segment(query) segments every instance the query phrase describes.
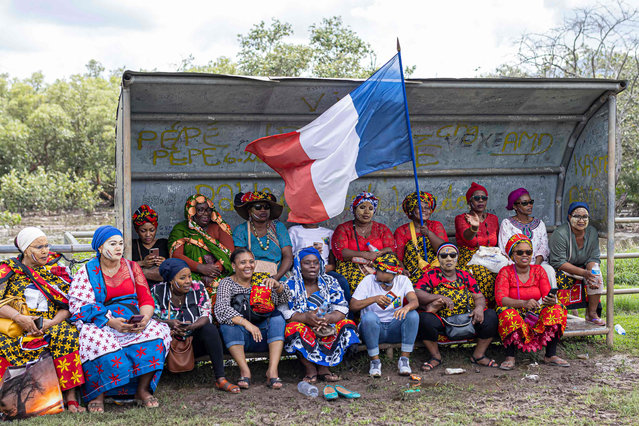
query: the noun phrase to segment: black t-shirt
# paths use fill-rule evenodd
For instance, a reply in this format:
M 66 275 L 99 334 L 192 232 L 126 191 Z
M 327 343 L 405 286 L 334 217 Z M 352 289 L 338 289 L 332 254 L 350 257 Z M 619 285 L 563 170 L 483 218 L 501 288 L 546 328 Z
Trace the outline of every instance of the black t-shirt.
M 139 261 L 143 259 L 150 254 L 150 249 L 148 249 L 141 243 L 139 239 L 134 239 L 132 243 L 132 261 Z M 155 243 L 152 248 L 159 248 L 159 256 L 166 258 L 169 258 L 168 241 L 167 239 L 161 238 L 162 239 L 157 239 Z

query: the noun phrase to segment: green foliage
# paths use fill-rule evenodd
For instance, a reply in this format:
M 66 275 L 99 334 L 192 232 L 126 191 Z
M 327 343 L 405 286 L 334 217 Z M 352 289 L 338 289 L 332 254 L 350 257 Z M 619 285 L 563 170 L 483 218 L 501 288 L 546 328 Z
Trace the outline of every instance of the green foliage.
M 22 216 L 18 213 L 14 213 L 7 211 L 0 211 L 0 226 L 14 226 L 19 225 L 22 221 Z
M 33 173 L 19 172 L 15 169 L 0 178 L 0 197 L 3 201 L 4 207 L 10 211 L 15 212 L 36 210 L 37 211 L 54 211 L 80 209 L 88 212 L 93 211 L 99 200 L 98 195 L 99 191 L 89 179 L 77 176 L 72 172 L 45 171 L 42 167 L 38 167 Z

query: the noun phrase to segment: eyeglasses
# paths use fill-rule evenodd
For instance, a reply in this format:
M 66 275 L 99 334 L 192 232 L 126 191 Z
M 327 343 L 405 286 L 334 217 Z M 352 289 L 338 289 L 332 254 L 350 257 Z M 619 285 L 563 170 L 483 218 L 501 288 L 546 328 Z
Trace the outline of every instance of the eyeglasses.
M 531 250 L 515 250 L 515 254 L 519 256 L 523 256 L 524 254 L 529 256 L 533 254 L 533 251 Z
M 589 216 L 587 215 L 581 216 L 583 215 L 573 215 L 570 217 L 574 218 L 579 221 L 580 220 L 581 220 L 585 221 L 589 219 Z
M 475 201 L 486 201 L 488 200 L 488 196 L 484 196 L 477 195 L 470 197 Z
M 440 253 L 439 256 L 440 258 L 445 259 L 449 257 L 452 259 L 456 258 L 458 255 L 458 253 L 454 252 L 450 252 L 452 253 Z
M 531 200 L 519 202 L 515 202 L 514 204 L 523 206 L 534 205 L 534 200 L 531 199 Z
M 268 204 L 255 204 L 251 207 L 254 209 L 259 211 L 260 210 L 270 210 L 271 208 L 272 207 Z

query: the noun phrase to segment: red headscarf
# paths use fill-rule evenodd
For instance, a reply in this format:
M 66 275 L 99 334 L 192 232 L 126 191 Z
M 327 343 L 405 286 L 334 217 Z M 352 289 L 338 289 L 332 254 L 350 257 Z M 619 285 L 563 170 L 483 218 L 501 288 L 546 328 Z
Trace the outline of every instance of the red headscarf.
M 134 213 L 132 218 L 135 228 L 141 227 L 144 223 L 149 222 L 157 229 L 158 225 L 158 216 L 156 212 L 149 206 L 145 204 L 140 206 Z
M 522 234 L 513 234 L 509 239 L 506 244 L 505 249 L 508 256 L 510 257 L 514 248 L 518 245 L 522 243 L 528 243 L 532 247 L 532 243 L 530 239 L 526 235 Z
M 467 203 L 470 203 L 470 199 L 475 192 L 478 191 L 482 191 L 487 195 L 489 194 L 488 193 L 485 187 L 476 183 L 477 182 L 472 182 L 471 186 L 470 187 L 466 193 L 466 197 Z

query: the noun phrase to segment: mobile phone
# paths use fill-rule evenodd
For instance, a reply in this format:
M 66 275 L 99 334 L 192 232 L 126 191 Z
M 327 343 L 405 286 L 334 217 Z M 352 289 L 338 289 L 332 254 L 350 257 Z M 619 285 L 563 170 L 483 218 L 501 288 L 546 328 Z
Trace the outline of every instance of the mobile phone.
M 558 293 L 558 288 L 551 288 L 547 296 L 556 295 L 557 291 Z
M 132 318 L 131 316 L 127 322 L 129 324 L 135 324 L 139 323 L 144 319 L 144 315 L 133 315 Z
M 190 324 L 191 326 L 191 322 L 183 322 L 178 325 L 178 326 L 182 328 L 185 328 L 189 326 Z
M 150 254 L 151 255 L 157 257 L 159 256 L 159 248 L 152 248 L 149 250 Z
M 43 325 L 43 317 L 41 316 L 33 320 L 37 329 L 40 330 L 42 329 Z

